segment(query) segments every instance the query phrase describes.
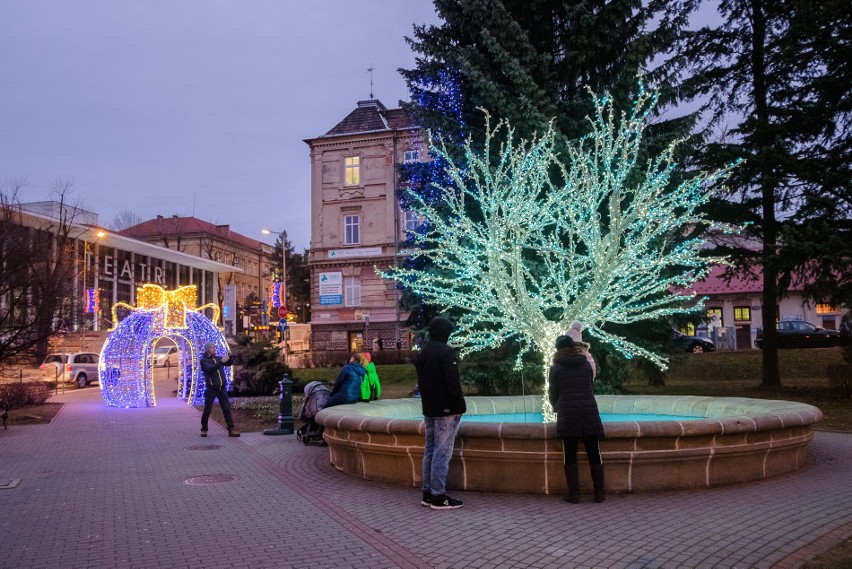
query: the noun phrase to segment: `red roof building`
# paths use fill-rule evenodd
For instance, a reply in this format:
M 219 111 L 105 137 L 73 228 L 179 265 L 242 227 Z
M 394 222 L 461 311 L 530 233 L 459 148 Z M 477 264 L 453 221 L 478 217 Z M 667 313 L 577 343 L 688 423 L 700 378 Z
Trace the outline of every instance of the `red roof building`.
M 234 267 L 234 271 L 218 273 L 219 305 L 224 303 L 223 292 L 226 286 L 233 285 L 236 296 L 237 307 L 243 306 L 250 294 L 255 294 L 261 301 L 267 300 L 269 284 L 271 280 L 272 269 L 278 261 L 274 247 L 231 230 L 229 225 L 217 225 L 192 217 L 170 217 L 159 216 L 121 231 L 124 235 L 202 258 L 209 259 Z M 229 313 L 225 319 L 226 333 L 232 334 L 242 327 L 242 322 L 236 322 L 236 310 L 232 314 L 223 307 L 223 313 Z

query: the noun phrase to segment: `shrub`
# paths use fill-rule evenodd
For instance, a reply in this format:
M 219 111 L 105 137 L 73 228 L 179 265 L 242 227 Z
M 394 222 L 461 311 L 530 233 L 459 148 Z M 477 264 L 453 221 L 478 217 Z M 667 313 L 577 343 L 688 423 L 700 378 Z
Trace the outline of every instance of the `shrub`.
M 31 381 L 23 383 L 12 383 L 0 385 L 0 402 L 4 402 L 9 409 L 21 408 L 31 406 L 43 405 L 51 395 L 52 391 L 50 384 L 40 381 Z
M 290 373 L 290 368 L 284 363 L 279 361 L 280 349 L 267 340 L 254 342 L 247 336 L 240 336 L 237 340 L 237 344 L 232 351 L 234 359 L 234 367 L 233 380 L 235 392 L 242 395 L 273 395 L 278 388 L 278 383 L 285 373 Z

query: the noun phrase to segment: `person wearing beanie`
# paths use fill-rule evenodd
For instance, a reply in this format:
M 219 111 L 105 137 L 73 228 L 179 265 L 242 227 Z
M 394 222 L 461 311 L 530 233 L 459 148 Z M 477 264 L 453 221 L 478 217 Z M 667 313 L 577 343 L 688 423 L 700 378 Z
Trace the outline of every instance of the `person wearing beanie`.
M 363 353 L 353 353 L 349 361 L 340 371 L 335 381 L 326 407 L 355 403 L 359 401 L 362 382 L 366 374 L 366 368 L 367 360 Z
M 462 414 L 466 412 L 466 404 L 461 388 L 457 354 L 446 342 L 454 330 L 452 322 L 446 318 L 436 317 L 429 324 L 429 339 L 419 352 L 414 360 L 419 386 L 426 433 L 422 466 L 422 494 L 421 505 L 438 510 L 456 509 L 463 506 L 463 502 L 446 495 L 446 480 L 455 440 Z
M 597 503 L 605 500 L 604 471 L 599 446 L 599 439 L 605 435 L 593 389 L 593 372 L 586 355 L 585 344 L 575 342 L 569 335 L 558 336 L 555 343 L 556 351 L 549 373 L 548 399 L 557 416 L 556 431 L 563 442 L 564 470 L 568 491 L 565 501 L 572 503 L 579 502 L 580 490 L 577 460 L 577 449 L 579 441 L 583 441 L 589 463 L 594 489 L 594 498 Z
M 367 363 L 365 367 L 365 377 L 361 384 L 361 390 L 360 401 L 367 402 L 379 399 L 381 392 L 381 388 L 375 364 L 372 362 L 372 358 L 369 352 L 362 354 L 365 356 Z
M 592 369 L 592 375 L 593 381 L 596 377 L 596 363 L 589 351 L 589 344 L 583 342 L 582 337 L 583 324 L 579 321 L 573 320 L 568 330 L 565 335 L 569 337 L 575 342 L 573 343 L 585 349 L 585 355 Z
M 566 333 L 574 342 L 582 342 L 582 332 L 583 326 L 580 321 L 575 320 L 571 322 L 569 329 Z
M 221 357 L 216 355 L 216 345 L 212 342 L 206 342 L 204 346 L 204 353 L 200 359 L 200 365 L 205 378 L 204 409 L 201 418 L 201 437 L 206 437 L 208 433 L 208 422 L 214 401 L 218 399 L 228 430 L 229 436 L 234 437 L 241 436 L 235 429 L 227 391 L 227 382 L 223 367 L 233 364 L 229 353 Z

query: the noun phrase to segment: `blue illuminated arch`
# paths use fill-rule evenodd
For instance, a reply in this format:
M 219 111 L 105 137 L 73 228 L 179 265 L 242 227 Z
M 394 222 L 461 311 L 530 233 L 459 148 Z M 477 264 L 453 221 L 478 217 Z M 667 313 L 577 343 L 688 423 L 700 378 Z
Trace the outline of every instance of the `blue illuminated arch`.
M 180 363 L 179 367 L 178 396 L 193 405 L 203 402 L 205 385 L 198 361 L 205 343 L 214 342 L 220 355 L 228 352 L 228 346 L 217 325 L 203 314 L 187 307 L 185 303 L 175 300 L 177 292 L 189 293 L 189 286 L 172 293 L 165 292 L 165 299 L 155 307 L 151 301 L 139 302 L 146 308 L 137 308 L 121 303 L 132 312 L 113 329 L 102 348 L 99 365 L 99 377 L 102 395 L 107 405 L 113 407 L 148 407 L 156 404 L 153 382 L 153 368 L 152 355 L 157 339 L 164 337 L 173 340 L 178 347 Z M 227 366 L 224 370 L 228 386 L 231 382 L 231 368 Z

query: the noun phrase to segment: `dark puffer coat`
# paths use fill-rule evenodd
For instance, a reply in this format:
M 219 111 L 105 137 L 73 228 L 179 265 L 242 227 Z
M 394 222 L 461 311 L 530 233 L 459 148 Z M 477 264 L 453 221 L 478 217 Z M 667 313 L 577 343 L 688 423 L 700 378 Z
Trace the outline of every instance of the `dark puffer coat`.
M 593 390 L 592 369 L 582 349 L 576 346 L 563 348 L 556 352 L 549 374 L 549 400 L 557 415 L 557 434 L 560 438 L 596 436 L 603 437 L 604 432 Z

